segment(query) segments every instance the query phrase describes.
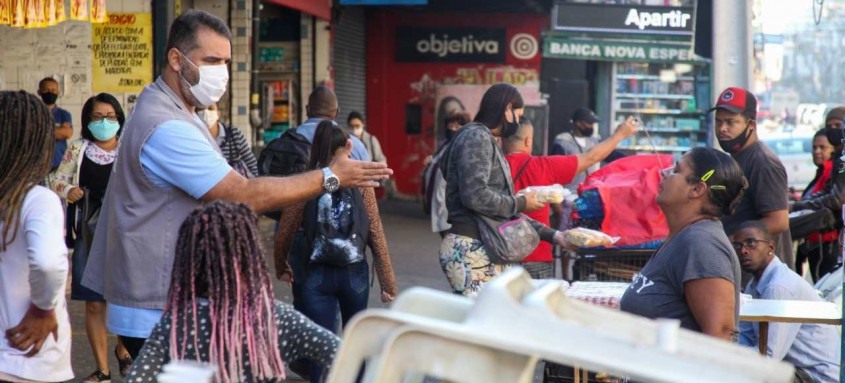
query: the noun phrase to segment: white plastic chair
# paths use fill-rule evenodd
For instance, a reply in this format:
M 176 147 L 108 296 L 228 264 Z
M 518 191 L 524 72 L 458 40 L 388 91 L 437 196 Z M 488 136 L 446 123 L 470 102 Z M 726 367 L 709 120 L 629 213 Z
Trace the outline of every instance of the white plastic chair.
M 398 382 L 410 372 L 423 373 L 460 382 L 475 382 L 492 375 L 492 382 L 527 382 L 539 358 L 562 364 L 581 366 L 591 369 L 653 382 L 708 382 L 719 381 L 742 382 L 786 382 L 791 380 L 792 366 L 763 358 L 751 350 L 681 329 L 676 325 L 660 325 L 655 321 L 569 299 L 563 296 L 560 286 L 550 282 L 537 289 L 523 270 L 513 269 L 487 284 L 470 310 L 466 313 L 466 301 L 457 299 L 453 302 L 457 310 L 440 316 L 447 320 L 387 310 L 368 310 L 350 324 L 341 350 L 329 378 L 329 382 L 352 381 L 339 379 L 354 379 L 364 358 L 374 356 L 365 376 L 365 382 Z M 407 299 L 404 309 L 437 316 L 434 306 L 420 308 Z M 426 299 L 431 299 L 438 294 L 427 295 L 416 293 Z M 359 348 L 348 343 L 367 343 Z M 357 351 L 351 358 L 343 354 Z M 384 344 L 378 352 L 378 344 Z
M 353 383 L 365 361 L 377 356 L 393 331 L 405 324 L 420 318 L 425 318 L 453 323 L 463 322 L 473 305 L 473 301 L 468 298 L 420 287 L 414 287 L 400 294 L 391 306 L 391 310 L 377 309 L 368 310 L 353 317 L 347 325 L 343 334 L 343 341 L 330 370 L 327 382 L 336 383 Z

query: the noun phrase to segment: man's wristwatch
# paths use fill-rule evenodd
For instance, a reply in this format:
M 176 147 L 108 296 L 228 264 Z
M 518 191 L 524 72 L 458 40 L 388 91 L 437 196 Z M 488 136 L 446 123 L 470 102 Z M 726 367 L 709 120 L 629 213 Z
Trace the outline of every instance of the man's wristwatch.
M 325 167 L 321 169 L 323 174 L 323 187 L 326 191 L 331 193 L 337 191 L 340 186 L 340 181 L 338 177 L 331 171 L 329 167 Z

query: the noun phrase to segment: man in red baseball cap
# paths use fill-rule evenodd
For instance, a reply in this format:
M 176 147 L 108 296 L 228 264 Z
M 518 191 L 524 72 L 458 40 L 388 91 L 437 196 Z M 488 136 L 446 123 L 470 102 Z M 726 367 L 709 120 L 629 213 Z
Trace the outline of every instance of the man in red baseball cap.
M 787 196 L 788 188 L 785 167 L 771 149 L 758 139 L 756 127 L 757 99 L 750 91 L 739 87 L 731 87 L 724 90 L 719 96 L 715 106 L 709 110 L 715 112 L 715 131 L 721 148 L 732 156 L 742 168 L 749 185 L 733 215 L 724 217 L 722 222 L 727 233 L 732 233 L 742 222 L 754 220 L 762 221 L 769 232 L 773 234 L 779 259 L 794 270 L 794 258 L 788 218 L 789 204 Z M 715 194 L 720 191 L 715 190 L 710 193 Z

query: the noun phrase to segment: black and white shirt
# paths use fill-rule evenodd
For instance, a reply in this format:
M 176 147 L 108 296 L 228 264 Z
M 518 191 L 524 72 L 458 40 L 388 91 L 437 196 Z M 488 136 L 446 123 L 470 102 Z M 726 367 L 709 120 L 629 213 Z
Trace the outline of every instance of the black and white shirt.
M 278 343 L 281 349 L 281 357 L 285 364 L 301 358 L 308 358 L 327 367 L 331 365 L 341 341 L 336 335 L 316 324 L 288 304 L 276 301 L 275 308 L 276 325 L 279 331 Z M 137 360 L 133 362 L 132 368 L 124 381 L 128 382 L 157 382 L 157 377 L 163 366 L 170 362 L 170 315 L 166 314 L 158 323 L 147 340 Z M 197 317 L 200 322 L 199 329 L 199 352 L 201 360 L 207 361 L 210 338 L 210 314 L 207 305 L 198 304 Z M 191 349 L 194 334 L 179 334 L 180 344 L 187 341 L 188 347 L 186 359 L 195 359 L 196 351 Z M 247 368 L 245 382 L 254 382 L 249 366 L 249 362 L 245 361 L 243 365 Z

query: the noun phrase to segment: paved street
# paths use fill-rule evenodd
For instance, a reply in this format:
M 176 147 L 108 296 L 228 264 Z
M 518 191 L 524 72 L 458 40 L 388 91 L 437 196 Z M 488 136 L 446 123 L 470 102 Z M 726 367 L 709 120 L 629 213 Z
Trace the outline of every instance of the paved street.
M 438 264 L 436 255 L 439 245 L 439 236 L 430 232 L 430 222 L 423 213 L 420 203 L 388 201 L 380 204 L 382 220 L 386 231 L 396 276 L 400 291 L 413 286 L 425 286 L 442 290 L 447 290 L 448 286 Z M 84 303 L 71 301 L 70 308 L 73 332 L 73 367 L 77 382 L 96 369 L 85 332 L 84 321 Z M 272 233 L 274 222 L 263 218 L 260 223 L 264 236 L 265 249 L 269 254 L 272 249 Z M 290 289 L 284 284 L 276 281 L 275 286 L 275 298 L 291 303 Z M 122 381 L 117 373 L 117 363 L 112 354 L 116 338 L 112 335 L 109 348 L 110 364 L 114 382 Z M 370 296 L 370 307 L 382 307 L 378 288 L 372 288 Z M 290 379 L 288 381 L 298 382 L 302 380 Z M 296 376 L 291 373 L 291 379 Z

